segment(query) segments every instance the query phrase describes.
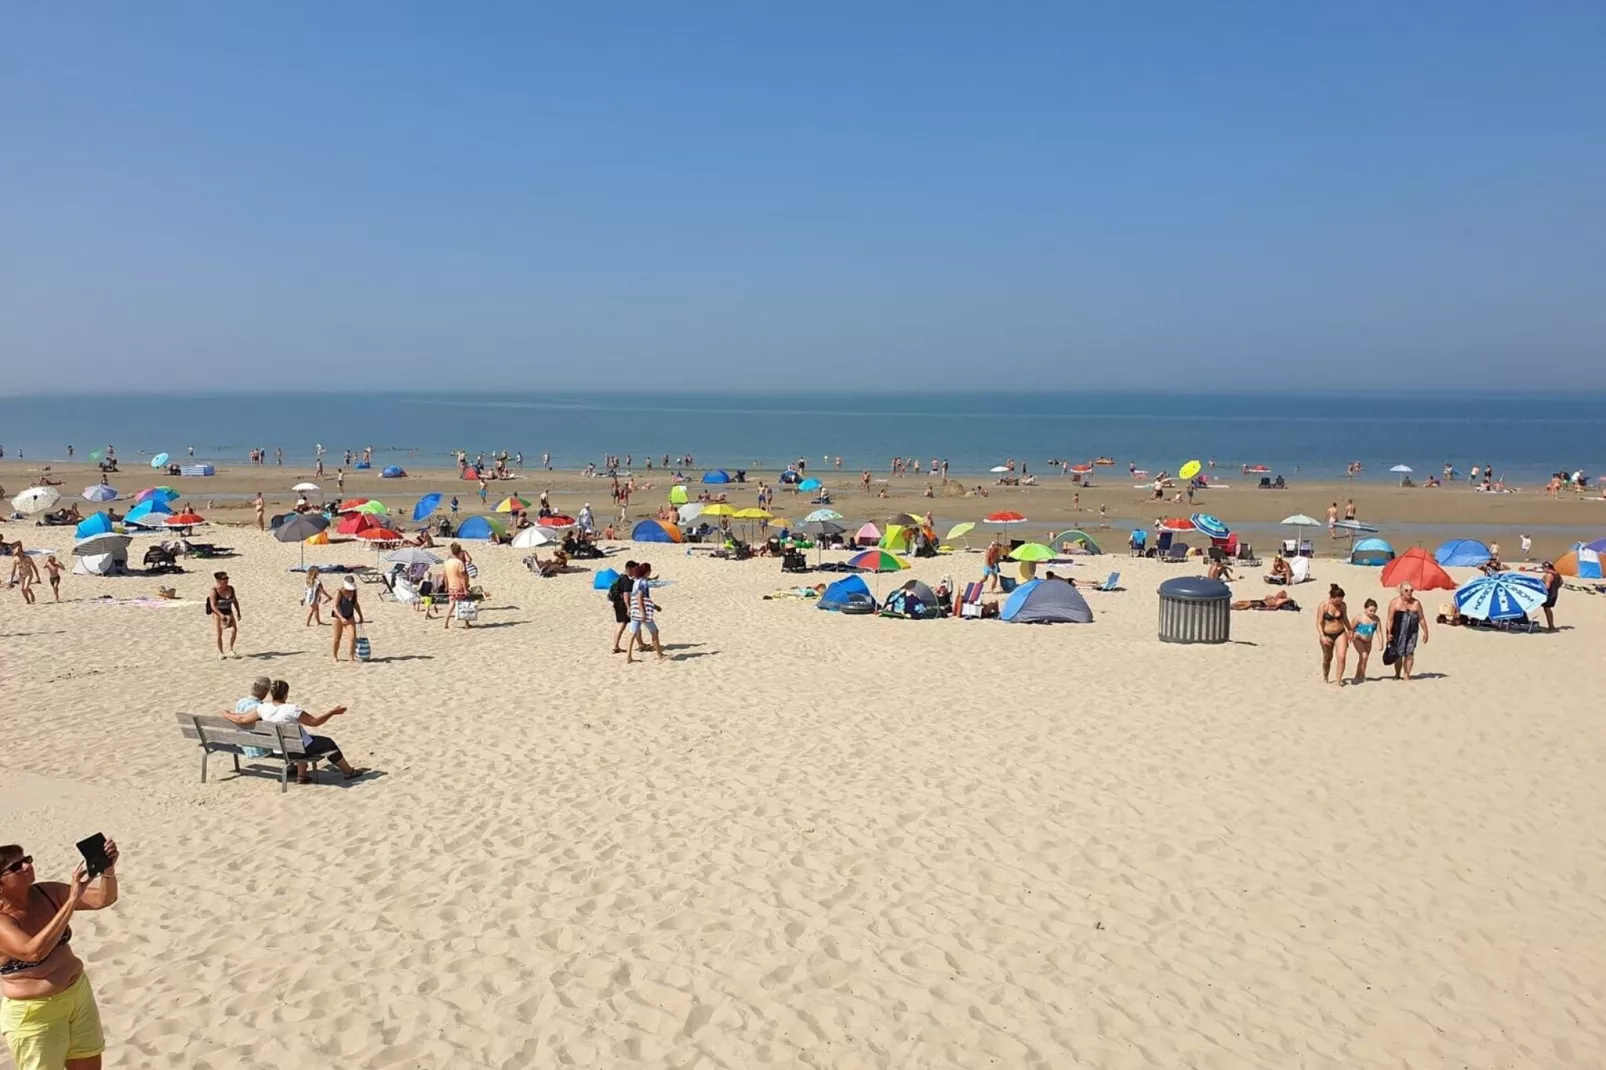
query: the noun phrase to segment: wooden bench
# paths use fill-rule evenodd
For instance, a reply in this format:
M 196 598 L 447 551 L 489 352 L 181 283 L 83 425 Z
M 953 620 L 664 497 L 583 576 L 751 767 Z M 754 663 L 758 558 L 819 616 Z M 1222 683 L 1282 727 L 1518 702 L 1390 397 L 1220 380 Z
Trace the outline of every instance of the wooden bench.
M 232 756 L 235 773 L 242 772 L 240 758 L 245 756 L 248 764 L 278 766 L 282 792 L 287 790 L 290 772 L 296 762 L 307 761 L 313 770 L 324 755 L 307 755 L 302 743 L 299 725 L 258 722 L 248 727 L 238 725 L 221 716 L 180 713 L 176 715 L 184 738 L 197 741 L 202 750 L 201 781 L 206 782 L 208 761 L 212 754 L 222 752 Z M 254 747 L 271 752 L 262 757 L 246 756 L 245 747 Z

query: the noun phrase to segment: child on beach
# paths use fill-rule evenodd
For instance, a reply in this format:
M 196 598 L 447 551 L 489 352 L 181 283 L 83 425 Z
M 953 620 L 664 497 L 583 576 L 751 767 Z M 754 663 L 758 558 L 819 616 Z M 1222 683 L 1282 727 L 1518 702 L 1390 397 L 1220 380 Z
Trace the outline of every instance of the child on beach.
M 60 596 L 59 592 L 62 572 L 64 567 L 54 554 L 49 554 L 44 565 L 55 602 L 60 602 Z
M 1352 682 L 1357 683 L 1365 682 L 1365 674 L 1375 634 L 1380 623 L 1377 601 L 1369 598 L 1363 603 L 1363 614 L 1353 622 L 1350 637 L 1350 645 L 1357 653 L 1357 661 L 1356 670 Z
M 19 587 L 25 602 L 31 605 L 36 603 L 32 588 L 32 584 L 38 581 L 38 569 L 32 558 L 26 555 L 22 542 L 18 540 L 12 547 L 13 564 L 9 583 Z
M 306 574 L 306 588 L 304 593 L 303 604 L 308 607 L 305 626 L 324 625 L 320 611 L 320 606 L 331 599 L 321 582 L 319 569 L 313 565 Z

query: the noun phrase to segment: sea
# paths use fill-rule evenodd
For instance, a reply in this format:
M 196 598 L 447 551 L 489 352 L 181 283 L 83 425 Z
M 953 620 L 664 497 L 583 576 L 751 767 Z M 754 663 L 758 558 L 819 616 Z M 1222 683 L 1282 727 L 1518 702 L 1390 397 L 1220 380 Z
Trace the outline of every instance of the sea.
M 287 393 L 0 396 L 0 445 L 8 459 L 66 460 L 69 443 L 79 460 L 111 443 L 124 465 L 159 454 L 238 465 L 252 448 L 283 451 L 287 465 L 307 467 L 321 443 L 330 468 L 349 450 L 373 447 L 375 464 L 449 465 L 456 451 L 521 453 L 530 469 L 549 451 L 553 468 L 574 470 L 617 454 L 639 471 L 647 458 L 693 456 L 695 468 L 774 469 L 804 457 L 812 475 L 834 471 L 886 473 L 894 457 L 947 460 L 951 474 L 980 478 L 1012 459 L 1047 477 L 1051 460 L 1114 459 L 1118 467 L 1098 470 L 1101 483 L 1127 478 L 1127 467 L 1174 472 L 1187 460 L 1215 461 L 1217 478 L 1242 482 L 1245 464 L 1306 481 L 1343 479 L 1350 462 L 1362 463 L 1361 479 L 1399 482 L 1394 466 L 1410 466 L 1417 482 L 1451 464 L 1461 474 L 1490 464 L 1508 485 L 1540 485 L 1555 471 L 1606 473 L 1606 395 L 1189 394 L 1064 392 L 1033 390 L 982 393 L 866 393 L 855 391 L 756 394 L 359 391 Z

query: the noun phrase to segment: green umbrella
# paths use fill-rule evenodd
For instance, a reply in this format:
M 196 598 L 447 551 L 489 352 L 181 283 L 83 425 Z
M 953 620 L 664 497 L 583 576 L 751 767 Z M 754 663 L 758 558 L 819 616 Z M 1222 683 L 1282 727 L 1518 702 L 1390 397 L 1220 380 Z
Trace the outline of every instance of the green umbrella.
M 1050 560 L 1056 557 L 1057 553 L 1050 547 L 1040 543 L 1026 543 L 1007 554 L 1011 559 L 1027 562 L 1038 562 Z
M 373 515 L 387 513 L 388 509 L 383 503 L 377 500 L 369 500 L 356 508 L 355 512 Z

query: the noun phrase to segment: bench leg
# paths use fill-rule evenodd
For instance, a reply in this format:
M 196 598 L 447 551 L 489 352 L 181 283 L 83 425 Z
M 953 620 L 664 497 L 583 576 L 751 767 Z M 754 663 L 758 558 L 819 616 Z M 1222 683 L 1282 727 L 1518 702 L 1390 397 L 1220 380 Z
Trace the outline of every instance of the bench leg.
M 234 770 L 238 775 L 241 771 L 239 760 L 239 755 L 236 753 L 230 753 L 233 760 Z
M 281 769 L 281 793 L 286 793 L 288 786 L 288 776 L 291 763 L 289 759 L 285 759 Z
M 205 783 L 207 779 L 207 766 L 210 753 L 209 749 L 203 746 L 203 753 L 201 769 L 201 782 Z

